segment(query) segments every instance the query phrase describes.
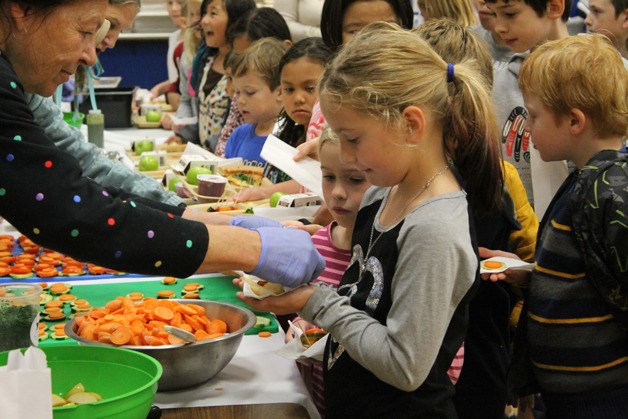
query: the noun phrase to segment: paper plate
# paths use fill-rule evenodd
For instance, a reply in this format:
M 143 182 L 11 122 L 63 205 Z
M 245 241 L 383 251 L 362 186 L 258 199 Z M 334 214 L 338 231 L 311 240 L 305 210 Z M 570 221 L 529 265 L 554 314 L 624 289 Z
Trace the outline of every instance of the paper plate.
M 494 257 L 483 260 L 480 263 L 480 273 L 498 273 L 503 272 L 509 269 L 513 269 L 526 270 L 530 271 L 534 268 L 534 263 L 529 263 L 518 259 L 503 257 Z M 500 264 L 494 267 L 486 266 L 488 261 L 491 266 L 491 263 Z

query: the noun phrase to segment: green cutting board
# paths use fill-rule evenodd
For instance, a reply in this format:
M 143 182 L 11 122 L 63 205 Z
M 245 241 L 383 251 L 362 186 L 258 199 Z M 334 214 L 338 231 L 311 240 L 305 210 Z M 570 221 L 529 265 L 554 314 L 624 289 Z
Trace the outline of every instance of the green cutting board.
M 190 283 L 199 283 L 205 287 L 199 293 L 202 300 L 210 300 L 228 303 L 250 309 L 258 316 L 270 319 L 270 325 L 260 328 L 252 328 L 245 334 L 253 335 L 263 331 L 274 333 L 278 332 L 278 324 L 274 316 L 267 312 L 257 312 L 249 307 L 236 297 L 236 293 L 240 289 L 232 283 L 232 277 L 223 276 L 209 277 L 182 279 L 178 279 L 176 285 L 164 285 L 160 279 L 146 281 L 132 281 L 128 282 L 117 279 L 103 280 L 96 284 L 74 285 L 70 292 L 79 299 L 85 299 L 94 307 L 102 307 L 108 302 L 119 296 L 125 296 L 132 292 L 141 292 L 146 297 L 157 297 L 157 292 L 163 290 L 173 290 L 178 298 L 182 298 L 181 293 L 185 284 Z M 39 342 L 39 346 L 75 343 L 72 339 L 58 340 L 49 338 Z M 64 308 L 67 318 L 59 322 L 44 321 L 49 327 L 55 324 L 68 321 L 72 313 L 67 303 Z

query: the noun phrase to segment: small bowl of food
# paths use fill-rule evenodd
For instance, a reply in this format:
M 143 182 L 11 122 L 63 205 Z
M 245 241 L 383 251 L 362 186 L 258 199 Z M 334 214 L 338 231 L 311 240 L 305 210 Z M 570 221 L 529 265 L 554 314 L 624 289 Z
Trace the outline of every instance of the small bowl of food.
M 256 324 L 256 316 L 248 309 L 225 303 L 203 300 L 171 299 L 166 300 L 146 299 L 136 304 L 127 298 L 119 297 L 101 308 L 94 309 L 83 316 L 72 319 L 65 327 L 66 334 L 83 345 L 116 346 L 137 351 L 153 357 L 160 362 L 163 368 L 163 374 L 158 383 L 159 391 L 170 391 L 192 387 L 208 381 L 221 371 L 232 359 L 240 345 L 244 333 Z M 164 326 L 178 327 L 194 334 L 198 340 L 192 343 L 187 343 L 165 331 Z M 118 317 L 123 312 L 125 318 Z M 135 312 L 139 318 L 134 318 Z

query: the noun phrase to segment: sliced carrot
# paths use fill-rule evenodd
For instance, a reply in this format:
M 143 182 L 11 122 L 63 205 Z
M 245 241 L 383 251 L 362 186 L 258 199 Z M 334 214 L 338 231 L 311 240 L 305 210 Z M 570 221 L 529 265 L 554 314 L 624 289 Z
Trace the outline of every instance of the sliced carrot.
M 48 269 L 40 270 L 36 272 L 37 276 L 41 277 L 42 278 L 51 278 L 56 276 L 59 274 L 58 270 L 54 268 L 52 268 Z
M 53 313 L 57 313 L 61 312 L 61 308 L 57 306 L 58 307 L 46 307 L 44 310 L 44 312 L 49 314 Z
M 267 331 L 262 331 L 258 333 L 258 336 L 262 338 L 268 338 L 272 336 L 272 333 Z
M 178 311 L 176 311 L 173 318 L 170 322 L 171 325 L 179 328 L 183 320 L 182 318 L 182 314 Z
M 170 298 L 174 297 L 174 292 L 171 290 L 163 290 L 157 292 L 157 296 L 161 298 Z
M 208 333 L 201 329 L 202 330 L 197 330 L 194 332 L 195 338 L 196 336 L 197 341 L 208 340 L 210 335 Z
M 197 293 L 187 293 L 183 295 L 183 299 L 200 299 L 200 295 Z
M 179 327 L 182 329 L 187 331 L 191 333 L 193 332 L 192 326 L 191 326 L 187 323 L 182 323 Z
M 65 302 L 76 300 L 76 296 L 71 294 L 64 294 L 59 296 L 59 300 Z
M 180 344 L 184 344 L 187 343 L 183 340 L 176 337 L 172 335 L 169 335 L 168 338 L 168 343 L 169 343 L 173 345 Z
M 165 284 L 169 285 L 177 283 L 176 282 L 176 278 L 169 276 L 171 277 L 167 277 L 163 278 L 162 282 Z
M 189 315 L 193 315 L 197 314 L 197 311 L 192 307 L 191 306 L 190 308 L 191 304 L 180 304 L 175 307 L 175 310 L 180 313 Z
M 121 326 L 114 330 L 111 334 L 110 339 L 112 344 L 119 345 L 124 345 L 130 342 L 133 336 L 133 333 L 131 329 L 125 326 Z
M 211 321 L 208 331 L 210 334 L 217 333 L 223 333 L 223 334 L 227 332 L 227 325 L 223 320 L 217 319 L 215 319 Z
M 197 304 L 184 304 L 183 307 L 186 307 L 194 309 L 198 315 L 205 315 L 206 312 L 204 307 Z
M 114 299 L 105 304 L 105 309 L 111 312 L 118 310 L 122 305 L 122 301 L 117 299 Z
M 128 296 L 132 301 L 140 301 L 143 297 L 143 293 L 139 292 L 131 292 L 133 293 L 129 293 Z
M 201 324 L 192 317 L 187 315 L 183 315 L 184 321 L 188 324 L 196 331 L 200 330 L 204 330 L 204 328 L 202 324 Z
M 46 303 L 45 302 L 45 306 L 46 308 L 53 307 L 59 307 L 63 306 L 63 302 L 59 300 L 53 300 Z
M 503 265 L 503 263 L 498 261 L 486 261 L 485 260 L 484 265 L 487 269 L 497 269 L 502 267 Z
M 155 319 L 160 320 L 167 322 L 168 322 L 174 318 L 174 314 L 173 311 L 165 307 L 156 307 L 153 312 Z
M 50 286 L 50 292 L 54 294 L 59 294 L 64 292 L 68 290 L 68 288 L 66 284 L 64 283 L 55 283 Z

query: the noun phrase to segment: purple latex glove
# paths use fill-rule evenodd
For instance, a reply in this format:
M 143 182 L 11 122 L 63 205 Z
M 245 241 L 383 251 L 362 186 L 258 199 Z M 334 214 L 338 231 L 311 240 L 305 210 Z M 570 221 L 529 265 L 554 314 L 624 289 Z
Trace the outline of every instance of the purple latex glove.
M 263 227 L 254 229 L 260 235 L 261 243 L 261 253 L 257 266 L 250 273 L 263 279 L 272 282 L 280 283 L 285 286 L 293 288 L 317 278 L 325 267 L 325 262 L 314 246 L 310 235 L 304 231 L 290 228 Z
M 229 225 L 249 229 L 255 229 L 263 227 L 283 227 L 283 225 L 271 219 L 266 218 L 258 216 L 235 216 L 230 220 Z

